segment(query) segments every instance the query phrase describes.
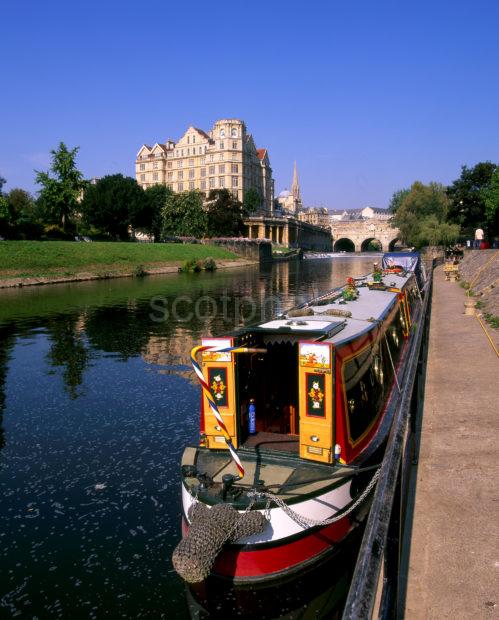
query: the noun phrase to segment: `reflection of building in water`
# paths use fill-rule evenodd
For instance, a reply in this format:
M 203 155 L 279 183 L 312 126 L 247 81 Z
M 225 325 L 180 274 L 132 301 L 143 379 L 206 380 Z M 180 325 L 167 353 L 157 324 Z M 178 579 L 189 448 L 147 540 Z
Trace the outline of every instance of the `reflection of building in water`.
M 194 383 L 199 382 L 194 374 L 191 366 L 190 353 L 193 347 L 199 345 L 201 339 L 197 335 L 195 338 L 189 330 L 179 329 L 172 334 L 167 336 L 152 336 L 142 351 L 141 356 L 146 363 L 161 367 L 158 371 L 161 374 L 171 374 L 183 377 L 190 380 Z M 203 336 L 209 336 L 209 333 L 203 334 Z

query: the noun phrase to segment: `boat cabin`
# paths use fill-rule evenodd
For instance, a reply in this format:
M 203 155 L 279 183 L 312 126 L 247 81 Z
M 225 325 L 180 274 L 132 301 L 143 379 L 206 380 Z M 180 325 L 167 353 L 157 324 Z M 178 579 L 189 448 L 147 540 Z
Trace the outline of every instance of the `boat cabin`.
M 246 452 L 277 453 L 320 463 L 331 464 L 338 460 L 346 464 L 354 461 L 373 438 L 396 382 L 395 375 L 404 353 L 404 345 L 409 335 L 414 307 L 421 295 L 414 273 L 387 268 L 382 282 L 375 282 L 371 276 L 350 283 L 350 295 L 345 294 L 345 288 L 336 289 L 273 320 L 242 330 L 227 338 L 206 338 L 201 342 L 206 346 L 244 347 L 252 351 L 244 354 L 204 351 L 202 359 L 202 370 L 234 446 L 242 456 Z M 202 400 L 201 445 L 213 450 L 228 449 L 221 429 L 204 396 Z

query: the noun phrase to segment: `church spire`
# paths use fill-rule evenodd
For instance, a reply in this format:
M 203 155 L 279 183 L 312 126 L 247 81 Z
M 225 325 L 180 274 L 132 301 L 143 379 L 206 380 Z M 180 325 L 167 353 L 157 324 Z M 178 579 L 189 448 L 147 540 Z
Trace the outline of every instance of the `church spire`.
M 300 189 L 298 179 L 296 160 L 294 163 L 293 179 L 292 183 L 291 192 L 295 201 L 300 202 L 301 202 Z

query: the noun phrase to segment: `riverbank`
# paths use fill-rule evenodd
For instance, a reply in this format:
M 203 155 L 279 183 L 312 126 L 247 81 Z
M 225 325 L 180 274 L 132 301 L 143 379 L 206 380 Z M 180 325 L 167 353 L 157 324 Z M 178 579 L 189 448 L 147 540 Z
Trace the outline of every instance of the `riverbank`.
M 222 247 L 197 244 L 153 244 L 106 242 L 81 243 L 60 241 L 45 242 L 29 241 L 5 241 L 0 243 L 0 288 L 5 288 L 104 279 L 173 273 L 188 260 L 203 260 L 210 257 L 214 259 L 218 269 L 254 264 L 252 260 L 242 259 L 232 252 Z
M 473 250 L 465 252 L 464 257 L 459 267 L 460 274 L 463 287 L 469 290 L 470 295 L 476 300 L 478 309 L 493 327 L 499 328 L 499 250 L 494 250 Z
M 465 293 L 456 282 L 445 282 L 442 267 L 435 269 L 427 372 L 424 401 L 413 527 L 410 553 L 408 586 L 404 618 L 408 620 L 425 620 L 429 618 L 487 618 L 496 614 L 497 598 L 497 538 L 499 533 L 496 500 L 498 449 L 496 437 L 499 431 L 496 390 L 499 360 L 476 318 L 464 314 Z

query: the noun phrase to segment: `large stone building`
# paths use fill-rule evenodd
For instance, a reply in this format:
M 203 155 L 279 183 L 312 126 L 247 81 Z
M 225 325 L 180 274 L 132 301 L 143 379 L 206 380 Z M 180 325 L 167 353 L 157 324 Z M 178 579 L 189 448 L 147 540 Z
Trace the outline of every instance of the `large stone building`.
M 157 183 L 166 185 L 176 192 L 198 190 L 208 195 L 209 190 L 227 188 L 242 202 L 247 189 L 253 188 L 257 190 L 262 199 L 260 212 L 269 214 L 273 212 L 274 183 L 267 149 L 257 149 L 252 136 L 248 132 L 244 122 L 237 119 L 223 119 L 217 121 L 209 132 L 190 126 L 176 143 L 169 139 L 164 143 L 157 143 L 152 146 L 144 144 L 137 153 L 136 164 L 136 180 L 144 189 Z

